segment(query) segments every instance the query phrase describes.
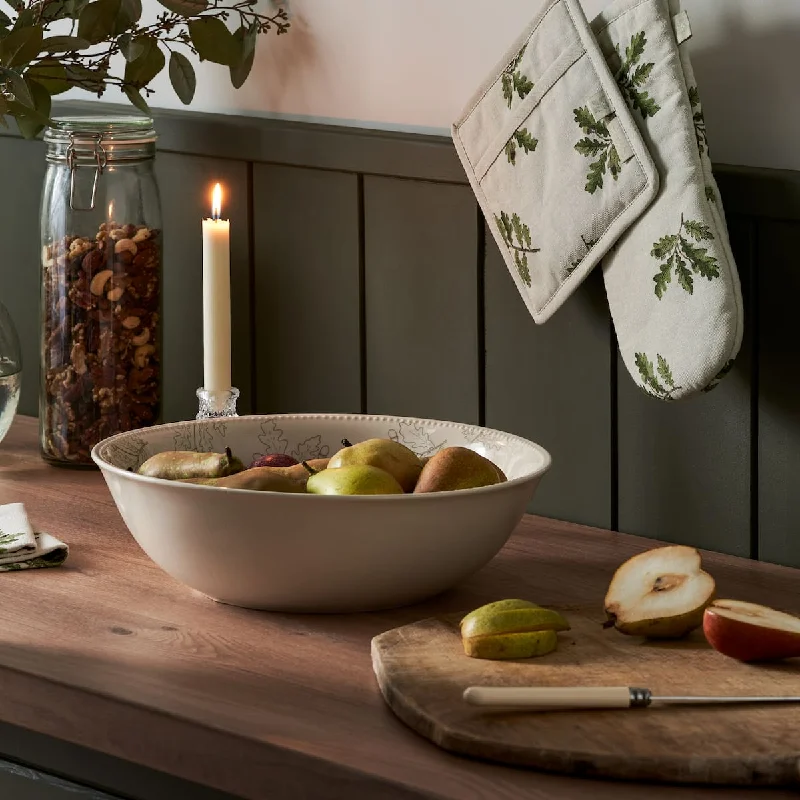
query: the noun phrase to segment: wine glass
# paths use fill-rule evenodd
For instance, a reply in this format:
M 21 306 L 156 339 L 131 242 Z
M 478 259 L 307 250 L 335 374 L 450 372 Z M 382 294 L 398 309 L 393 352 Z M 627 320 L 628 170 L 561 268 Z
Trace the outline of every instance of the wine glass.
M 4 439 L 15 417 L 20 395 L 22 368 L 22 358 L 20 344 L 16 328 L 8 311 L 4 305 L 0 302 L 0 442 Z

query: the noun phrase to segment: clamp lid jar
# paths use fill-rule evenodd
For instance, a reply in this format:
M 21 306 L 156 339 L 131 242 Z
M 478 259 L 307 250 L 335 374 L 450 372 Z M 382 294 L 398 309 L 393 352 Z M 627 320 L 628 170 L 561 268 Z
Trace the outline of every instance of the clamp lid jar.
M 45 133 L 47 167 L 41 206 L 42 282 L 42 378 L 40 398 L 40 442 L 43 458 L 56 465 L 91 466 L 90 452 L 94 444 L 114 433 L 153 424 L 159 420 L 161 392 L 161 285 L 162 259 L 160 199 L 154 170 L 156 135 L 151 118 L 138 116 L 57 117 Z

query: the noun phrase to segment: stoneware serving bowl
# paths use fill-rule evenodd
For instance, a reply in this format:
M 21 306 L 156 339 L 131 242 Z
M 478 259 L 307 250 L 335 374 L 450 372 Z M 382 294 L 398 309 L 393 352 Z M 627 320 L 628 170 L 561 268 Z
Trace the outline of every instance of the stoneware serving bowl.
M 98 444 L 92 452 L 127 527 L 147 555 L 169 575 L 215 600 L 244 607 L 298 612 L 337 612 L 375 610 L 413 603 L 448 589 L 486 564 L 502 547 L 521 518 L 551 460 L 543 447 L 513 435 L 481 427 L 433 420 L 366 415 L 302 414 L 241 417 L 172 423 L 115 435 Z M 422 456 L 430 456 L 445 446 L 467 446 L 488 457 L 504 470 L 509 482 L 477 489 L 426 494 L 342 497 L 222 489 L 144 477 L 131 472 L 153 454 L 168 450 L 223 451 L 227 446 L 246 463 L 264 453 L 287 453 L 299 460 L 328 457 L 340 449 L 342 437 L 355 443 L 373 437 L 392 437 Z

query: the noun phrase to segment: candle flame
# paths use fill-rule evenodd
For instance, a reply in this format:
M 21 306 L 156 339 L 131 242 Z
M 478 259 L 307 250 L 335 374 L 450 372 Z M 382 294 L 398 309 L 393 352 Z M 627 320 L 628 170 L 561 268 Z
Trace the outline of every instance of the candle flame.
M 216 183 L 212 192 L 212 219 L 219 220 L 221 216 L 222 188 L 220 183 Z

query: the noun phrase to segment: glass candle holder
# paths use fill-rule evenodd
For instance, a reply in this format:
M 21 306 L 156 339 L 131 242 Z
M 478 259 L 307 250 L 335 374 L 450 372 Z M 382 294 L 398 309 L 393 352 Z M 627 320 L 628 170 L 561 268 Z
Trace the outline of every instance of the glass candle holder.
M 227 417 L 234 417 L 238 416 L 236 405 L 240 393 L 237 388 L 231 387 L 225 390 L 209 390 L 201 387 L 196 390 L 199 408 L 196 419 L 203 419 Z

